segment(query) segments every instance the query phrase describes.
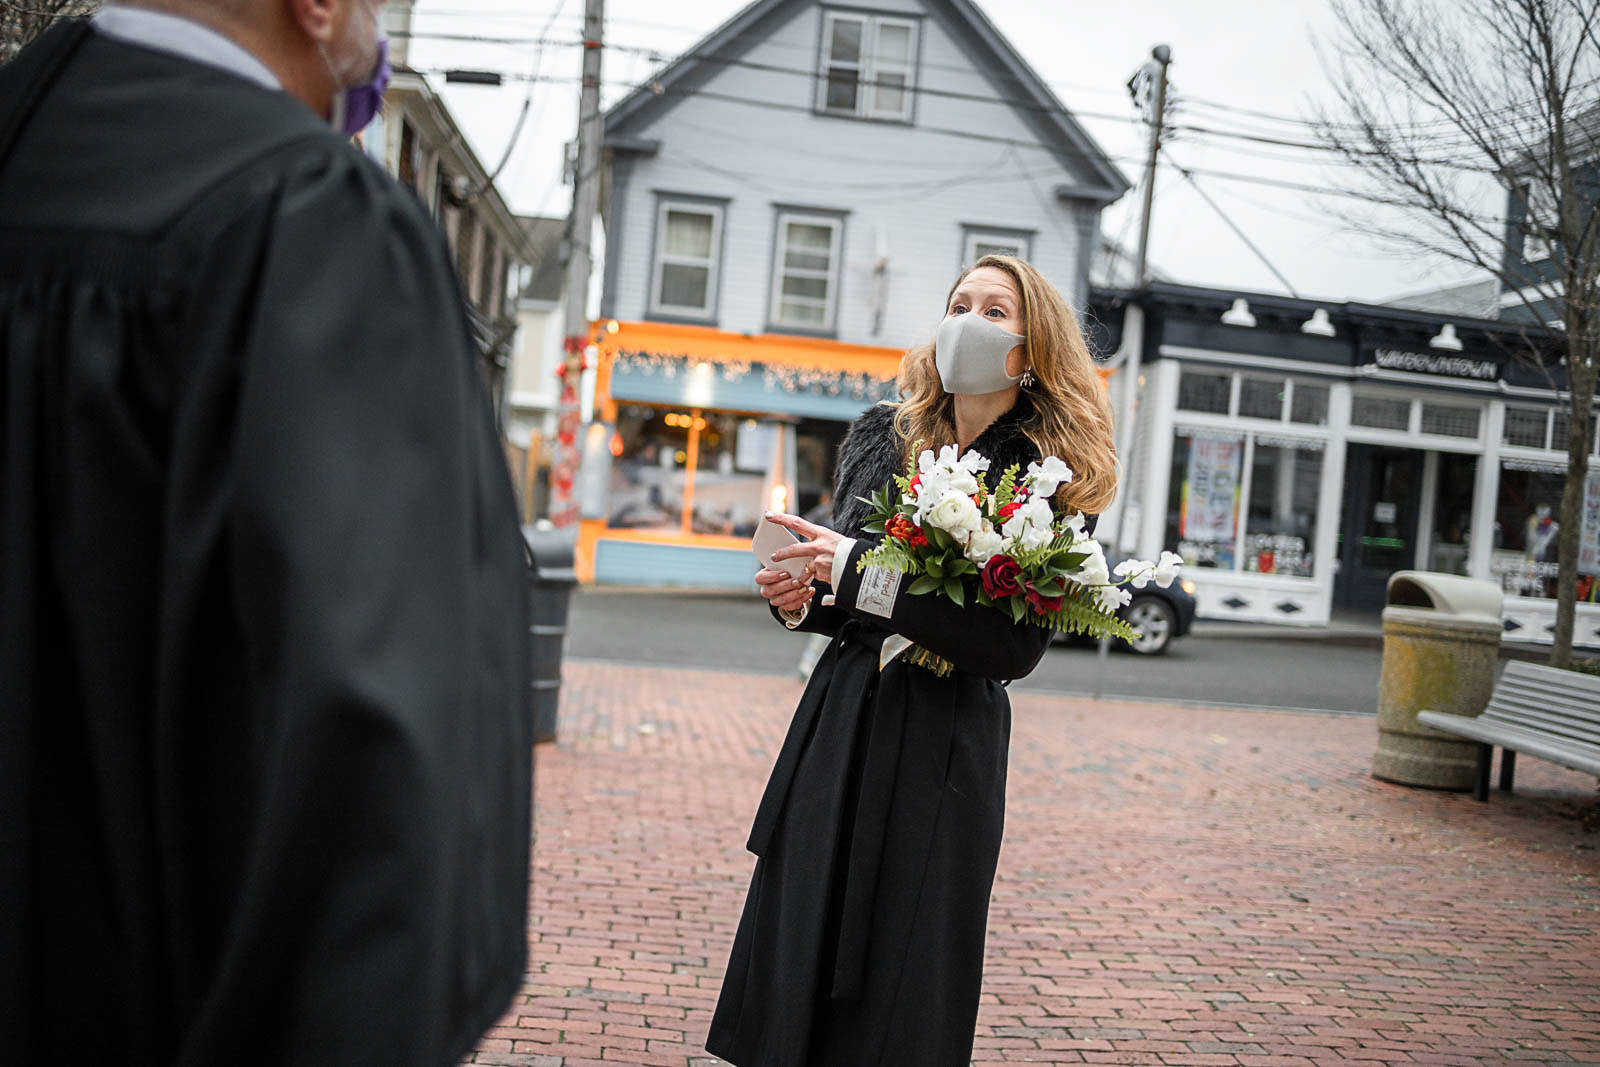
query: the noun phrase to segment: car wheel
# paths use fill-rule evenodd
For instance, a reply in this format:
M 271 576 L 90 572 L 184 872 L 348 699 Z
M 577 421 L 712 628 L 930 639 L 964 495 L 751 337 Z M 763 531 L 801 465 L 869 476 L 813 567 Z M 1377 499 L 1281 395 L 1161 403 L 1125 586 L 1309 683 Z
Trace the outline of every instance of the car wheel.
M 1172 607 L 1161 598 L 1143 595 L 1133 600 L 1124 615 L 1125 619 L 1139 634 L 1138 638 L 1124 644 L 1131 650 L 1142 655 L 1156 655 L 1166 652 L 1176 629 L 1176 616 Z

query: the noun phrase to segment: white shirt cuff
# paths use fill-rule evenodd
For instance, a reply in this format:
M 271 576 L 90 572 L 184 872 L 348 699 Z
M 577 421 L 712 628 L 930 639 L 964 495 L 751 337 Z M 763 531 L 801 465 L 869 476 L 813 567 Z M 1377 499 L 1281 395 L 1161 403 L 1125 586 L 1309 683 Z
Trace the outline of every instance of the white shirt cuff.
M 856 542 L 854 538 L 843 538 L 835 550 L 829 577 L 829 583 L 836 592 L 839 588 L 841 580 L 844 575 L 849 556 Z

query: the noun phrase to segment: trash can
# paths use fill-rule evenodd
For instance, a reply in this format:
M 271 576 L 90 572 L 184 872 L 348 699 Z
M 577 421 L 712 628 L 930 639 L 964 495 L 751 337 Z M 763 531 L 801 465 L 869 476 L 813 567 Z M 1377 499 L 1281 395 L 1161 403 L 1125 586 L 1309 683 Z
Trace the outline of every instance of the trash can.
M 574 565 L 575 545 L 570 533 L 527 525 L 523 528 L 528 560 L 529 651 L 531 664 L 530 698 L 535 743 L 555 741 L 562 662 L 572 590 L 577 581 Z
M 1431 572 L 1401 571 L 1390 576 L 1382 622 L 1384 635 L 1378 706 L 1378 742 L 1372 769 L 1374 777 L 1396 783 L 1459 791 L 1472 789 L 1475 780 L 1477 743 L 1425 727 L 1416 721 L 1417 712 L 1425 709 L 1473 718 L 1482 713 L 1492 693 L 1502 631 L 1502 590 L 1496 583 Z

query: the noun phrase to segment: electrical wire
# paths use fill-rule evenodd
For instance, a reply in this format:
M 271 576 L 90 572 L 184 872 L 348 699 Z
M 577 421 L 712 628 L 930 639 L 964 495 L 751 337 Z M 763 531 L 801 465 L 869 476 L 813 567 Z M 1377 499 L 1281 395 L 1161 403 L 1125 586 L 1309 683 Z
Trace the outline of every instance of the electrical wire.
M 905 88 L 906 92 L 930 97 L 990 104 L 1072 120 L 1089 119 L 1129 122 L 1130 116 L 1083 109 L 1069 109 L 1058 101 L 1026 100 L 990 94 L 940 88 L 924 84 Z M 1373 150 L 1342 148 L 1325 142 L 1309 141 L 1202 125 L 1168 121 L 1166 131 L 1290 148 L 1342 157 L 1352 154 L 1380 158 L 1388 154 Z M 714 63 L 744 69 L 802 77 L 818 85 L 826 83 L 830 74 L 824 69 L 800 68 L 730 57 L 684 53 L 676 62 Z M 1406 161 L 1414 164 L 1473 173 L 1494 174 L 1493 168 L 1454 159 L 1413 156 Z M 613 51 L 659 57 L 657 50 L 609 42 L 605 47 Z M 654 89 L 660 82 L 647 82 L 641 87 Z M 1133 117 L 1135 123 L 1148 121 Z
M 530 78 L 521 108 L 502 157 L 492 173 L 488 174 L 482 184 L 470 193 L 467 199 L 476 199 L 492 186 L 511 158 L 523 130 L 533 102 L 538 82 Z M 536 49 L 533 61 L 532 74 L 535 79 L 541 70 L 545 46 L 541 43 Z M 545 36 L 565 6 L 567 0 L 561 0 L 541 31 L 541 38 Z

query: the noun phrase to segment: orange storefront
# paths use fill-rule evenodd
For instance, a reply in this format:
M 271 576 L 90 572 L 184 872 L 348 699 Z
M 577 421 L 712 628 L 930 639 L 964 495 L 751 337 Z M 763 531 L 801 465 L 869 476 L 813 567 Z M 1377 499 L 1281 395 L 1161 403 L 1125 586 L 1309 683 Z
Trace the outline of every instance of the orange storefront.
M 579 497 L 578 569 L 581 580 L 610 584 L 747 588 L 754 569 L 748 543 L 764 509 L 819 513 L 828 510 L 836 450 L 850 422 L 870 405 L 892 397 L 902 350 L 790 335 L 744 335 L 707 327 L 649 322 L 619 322 L 614 330 L 599 330 L 593 423 L 585 430 Z

